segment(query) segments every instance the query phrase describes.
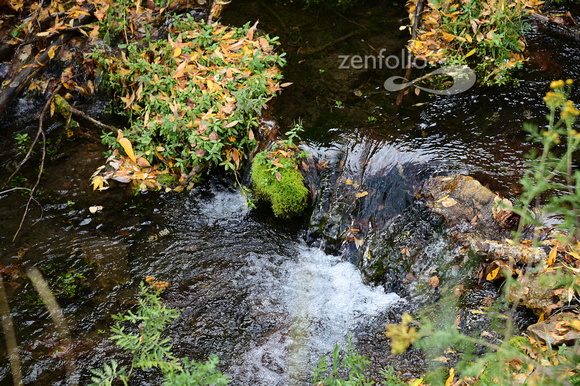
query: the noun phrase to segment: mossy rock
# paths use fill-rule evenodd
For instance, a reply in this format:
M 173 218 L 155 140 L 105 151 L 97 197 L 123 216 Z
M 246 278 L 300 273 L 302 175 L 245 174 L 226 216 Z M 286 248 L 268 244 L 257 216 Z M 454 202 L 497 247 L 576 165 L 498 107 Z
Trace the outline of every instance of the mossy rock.
M 288 218 L 300 213 L 307 207 L 308 195 L 308 190 L 304 185 L 303 177 L 299 170 L 293 167 L 277 168 L 280 175 L 280 180 L 279 182 L 272 170 L 268 170 L 257 161 L 253 161 L 252 174 L 254 193 L 256 197 L 270 202 L 275 215 L 278 217 Z
M 159 174 L 156 179 L 158 183 L 164 186 L 171 187 L 178 185 L 178 179 L 174 176 L 170 174 Z

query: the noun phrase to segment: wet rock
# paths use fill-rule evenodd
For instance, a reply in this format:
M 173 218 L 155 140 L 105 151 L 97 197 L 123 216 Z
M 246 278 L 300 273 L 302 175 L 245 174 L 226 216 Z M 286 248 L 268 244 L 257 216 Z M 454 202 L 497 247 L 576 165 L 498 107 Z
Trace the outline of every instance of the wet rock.
M 370 138 L 362 132 L 348 138 L 342 147 L 321 152 L 317 155 L 318 165 L 326 165 L 317 169 L 317 174 L 306 180 L 317 179 L 318 184 L 309 225 L 309 236 L 313 239 L 322 239 L 330 252 L 344 251 L 349 260 L 356 263 L 360 260 L 369 243 L 370 236 L 388 226 L 392 219 L 414 202 L 414 196 L 422 182 L 421 164 L 414 154 L 399 150 L 392 144 L 380 138 Z
M 555 309 L 564 305 L 568 302 L 566 290 L 556 289 L 557 285 L 557 277 L 545 274 L 539 275 L 522 275 L 517 280 L 517 284 L 510 287 L 507 296 L 508 301 L 513 303 L 517 302 L 532 310 L 538 316 L 543 314 L 547 315 Z
M 564 344 L 569 345 L 573 345 L 580 340 L 580 335 L 578 317 L 577 313 L 567 312 L 563 312 L 552 316 L 548 319 L 538 323 L 528 326 L 527 330 L 530 335 L 543 342 L 554 347 Z
M 130 279 L 128 264 L 128 246 L 124 240 L 104 237 L 91 237 L 85 239 L 79 240 L 80 246 L 84 254 L 84 258 L 88 263 L 92 263 L 96 268 L 98 281 L 104 289 L 109 290 L 118 285 L 123 285 L 128 283 Z
M 502 240 L 511 234 L 493 217 L 493 209 L 497 196 L 472 177 L 463 175 L 455 175 L 453 176 L 441 176 L 430 178 L 424 183 L 420 196 L 431 210 L 441 215 L 449 227 L 456 228 L 456 235 L 459 239 L 468 234 L 476 234 L 483 239 Z
M 520 244 L 514 245 L 507 242 L 494 240 L 485 240 L 474 238 L 470 238 L 469 243 L 473 251 L 485 257 L 489 260 L 497 260 L 507 262 L 516 260 L 519 262 L 526 264 L 536 264 L 547 258 L 547 253 L 543 248 L 539 247 L 526 246 Z

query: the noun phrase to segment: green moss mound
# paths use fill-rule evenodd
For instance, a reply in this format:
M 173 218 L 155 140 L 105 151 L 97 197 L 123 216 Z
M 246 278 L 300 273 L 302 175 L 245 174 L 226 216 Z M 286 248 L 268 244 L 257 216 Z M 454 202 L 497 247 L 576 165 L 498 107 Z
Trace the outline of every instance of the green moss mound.
M 254 193 L 256 197 L 270 202 L 275 215 L 278 217 L 288 218 L 300 213 L 307 207 L 308 195 L 308 189 L 304 186 L 303 177 L 299 170 L 293 167 L 278 168 L 280 181 L 276 178 L 276 174 L 265 166 L 256 158 L 253 163 L 252 174 Z

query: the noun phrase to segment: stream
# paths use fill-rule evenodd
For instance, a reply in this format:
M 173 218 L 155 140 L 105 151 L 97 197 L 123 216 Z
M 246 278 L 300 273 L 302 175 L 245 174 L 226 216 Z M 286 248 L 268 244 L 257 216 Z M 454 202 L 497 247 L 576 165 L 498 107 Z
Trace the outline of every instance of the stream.
M 16 241 L 12 242 L 27 201 L 18 191 L 0 195 L 0 272 L 3 276 L 20 349 L 25 385 L 67 384 L 61 342 L 51 319 L 24 273 L 25 266 L 38 266 L 54 291 L 71 330 L 76 361 L 81 369 L 81 384 L 89 384 L 91 370 L 112 359 L 127 365 L 131 359 L 108 339 L 113 314 L 133 309 L 140 282 L 150 275 L 170 283 L 162 298 L 167 306 L 181 310 L 181 316 L 167 329 L 176 356 L 205 361 L 212 352 L 220 357 L 219 369 L 237 385 L 307 385 L 319 357 L 330 354 L 337 342 L 343 347 L 350 333 L 357 350 L 371 359 L 369 374 L 380 381 L 379 371 L 389 364 L 405 379 L 421 376 L 429 366 L 419 351 L 412 349 L 397 357 L 391 355 L 384 325 L 399 322 L 402 312 L 427 311 L 442 294 L 427 284 L 430 277 L 438 274 L 442 288 L 460 283 L 474 289 L 473 296 L 457 303 L 456 310 L 467 309 L 498 289 L 474 282 L 472 265 L 460 263 L 440 219 L 427 211 L 414 197 L 426 177 L 449 174 L 469 174 L 508 198 L 516 197 L 529 145 L 521 128 L 525 121 L 545 125 L 546 108 L 542 100 L 552 80 L 580 76 L 580 43 L 536 27 L 527 35 L 529 60 L 518 74 L 519 86 L 476 88 L 455 96 L 407 95 L 402 106 L 396 107 L 396 93 L 387 92 L 382 85 L 387 77 L 404 74 L 404 69 L 340 70 L 338 55 L 371 54 L 382 47 L 397 55 L 406 44 L 407 32 L 398 29 L 406 15 L 402 3 L 370 1 L 348 13 L 348 20 L 323 9 L 309 10 L 240 0 L 224 11 L 221 23 L 239 25 L 260 19 L 259 27 L 271 35 L 281 35 L 281 49 L 288 53 L 284 81 L 293 82 L 272 105 L 267 115 L 285 131 L 301 118 L 305 145 L 315 162 L 329 162 L 312 177 L 315 196 L 308 213 L 291 221 L 276 219 L 265 204 L 252 211 L 230 179 L 215 174 L 189 192 L 132 194 L 131 187 L 116 183 L 106 191 L 94 193 L 88 179 L 103 162 L 104 146 L 88 138 L 100 136 L 97 128 L 82 128 L 91 135 L 66 137 L 63 122 L 53 118 L 45 122 L 50 154 L 44 179 Z M 18 99 L 0 118 L 0 179 L 5 180 L 25 154 L 17 148 L 14 134 L 35 135 L 43 98 Z M 87 114 L 120 126 L 123 120 L 104 114 L 105 100 L 97 100 L 81 107 Z M 358 28 L 352 22 L 364 26 L 356 36 L 310 56 L 299 53 L 301 47 L 316 47 L 339 38 Z M 158 373 L 139 373 L 130 384 L 161 384 Z M 0 384 L 12 385 L 8 359 L 0 355 Z M 29 161 L 17 183 L 30 184 L 36 177 L 36 165 Z M 0 338 L 0 354 L 6 353 L 5 337 Z M 66 279 L 76 283 L 67 293 Z M 90 206 L 104 207 L 92 214 Z M 472 315 L 473 326 L 482 320 Z M 576 90 L 570 99 L 579 100 Z

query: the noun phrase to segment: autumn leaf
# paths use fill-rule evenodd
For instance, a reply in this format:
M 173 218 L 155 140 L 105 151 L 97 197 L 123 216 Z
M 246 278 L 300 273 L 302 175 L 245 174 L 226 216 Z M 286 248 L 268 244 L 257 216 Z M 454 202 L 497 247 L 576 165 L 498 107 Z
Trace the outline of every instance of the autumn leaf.
M 498 267 L 490 272 L 486 277 L 486 279 L 490 281 L 494 280 L 497 276 L 499 272 L 500 269 L 499 265 Z
M 449 207 L 453 206 L 457 204 L 457 201 L 452 198 L 446 198 L 440 202 L 443 207 Z
M 93 186 L 93 190 L 99 189 L 100 191 L 103 187 L 104 183 L 103 179 L 99 176 L 95 176 L 92 181 Z
M 275 174 L 277 180 L 279 181 L 277 182 L 281 182 L 281 176 L 280 172 L 276 172 L 276 176 Z
M 59 46 L 53 46 L 49 49 L 48 54 L 49 58 L 52 60 L 54 57 L 56 53 L 56 50 L 58 50 Z
M 450 386 L 454 383 L 453 382 L 455 375 L 455 371 L 453 367 L 449 370 L 449 376 L 447 380 L 446 381 L 445 386 Z
M 554 247 L 550 252 L 548 259 L 548 263 L 547 261 L 548 266 L 552 266 L 555 262 L 557 256 L 558 248 L 556 247 Z
M 119 138 L 118 141 L 121 145 L 125 151 L 127 155 L 133 162 L 137 163 L 133 149 L 131 143 L 128 139 L 123 137 L 124 138 Z
M 439 278 L 436 276 L 432 276 L 429 280 L 428 284 L 434 289 L 439 285 Z
M 348 185 L 353 185 L 353 183 L 351 179 L 346 179 L 345 184 Z
M 356 193 L 356 197 L 359 198 L 361 198 L 369 194 L 368 193 L 367 191 L 363 191 L 363 192 Z

